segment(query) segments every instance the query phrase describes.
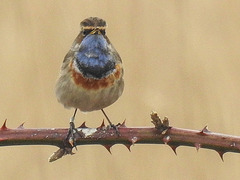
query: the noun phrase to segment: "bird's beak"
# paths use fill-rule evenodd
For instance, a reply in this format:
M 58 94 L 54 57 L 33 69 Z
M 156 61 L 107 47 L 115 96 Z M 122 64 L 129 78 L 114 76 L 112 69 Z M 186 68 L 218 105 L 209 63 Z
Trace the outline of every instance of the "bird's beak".
M 97 28 L 93 30 L 89 33 L 91 34 L 94 35 L 92 34 L 97 34 L 101 35 L 101 33 L 99 29 Z

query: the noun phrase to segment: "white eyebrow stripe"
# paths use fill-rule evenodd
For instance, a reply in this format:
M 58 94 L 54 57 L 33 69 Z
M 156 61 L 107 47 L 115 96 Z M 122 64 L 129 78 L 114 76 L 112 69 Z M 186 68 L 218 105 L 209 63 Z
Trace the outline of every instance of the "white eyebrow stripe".
M 81 28 L 84 29 L 96 29 L 105 30 L 106 28 L 106 26 L 102 27 L 104 26 L 95 26 L 97 27 L 91 26 L 85 26 Z

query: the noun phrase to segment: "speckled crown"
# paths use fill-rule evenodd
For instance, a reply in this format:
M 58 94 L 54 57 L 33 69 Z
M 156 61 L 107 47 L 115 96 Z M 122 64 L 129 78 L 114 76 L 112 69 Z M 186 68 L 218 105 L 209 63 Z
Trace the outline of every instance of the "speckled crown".
M 105 20 L 102 19 L 97 17 L 90 17 L 88 18 L 83 20 L 80 24 L 81 28 L 84 29 L 90 29 L 98 27 L 100 29 L 105 29 L 107 25 Z

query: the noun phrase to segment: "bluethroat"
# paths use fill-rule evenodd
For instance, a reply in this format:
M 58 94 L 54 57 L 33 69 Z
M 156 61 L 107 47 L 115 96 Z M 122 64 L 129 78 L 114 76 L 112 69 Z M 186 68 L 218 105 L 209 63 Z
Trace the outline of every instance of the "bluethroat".
M 122 61 L 118 53 L 113 46 L 106 35 L 106 23 L 104 20 L 97 17 L 90 17 L 80 22 L 81 31 L 73 43 L 71 48 L 65 57 L 62 65 L 59 78 L 56 85 L 56 95 L 59 102 L 63 104 L 67 108 L 75 108 L 73 116 L 70 120 L 70 124 L 69 133 L 67 138 L 72 138 L 74 131 L 74 121 L 77 109 L 84 112 L 99 110 L 101 110 L 112 128 L 114 126 L 109 119 L 103 109 L 114 103 L 121 95 L 124 89 L 123 72 Z

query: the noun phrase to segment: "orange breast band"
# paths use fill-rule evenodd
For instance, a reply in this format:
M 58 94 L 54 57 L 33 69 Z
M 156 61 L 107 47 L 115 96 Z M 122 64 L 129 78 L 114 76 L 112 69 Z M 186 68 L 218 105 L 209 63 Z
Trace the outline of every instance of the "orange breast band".
M 72 77 L 74 81 L 77 85 L 81 86 L 86 89 L 93 90 L 101 89 L 102 88 L 106 88 L 113 85 L 115 81 L 121 78 L 122 74 L 122 68 L 121 64 L 117 64 L 115 67 L 116 70 L 112 73 L 110 74 L 106 77 L 101 79 L 87 78 L 83 77 L 83 75 L 79 72 L 76 71 L 73 66 L 73 62 L 71 62 L 70 66 L 70 70 L 72 73 Z

